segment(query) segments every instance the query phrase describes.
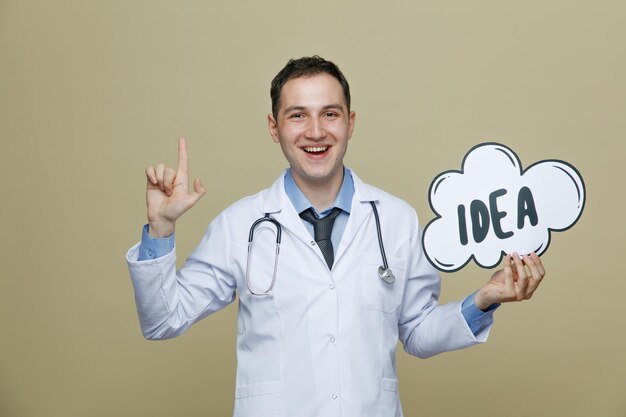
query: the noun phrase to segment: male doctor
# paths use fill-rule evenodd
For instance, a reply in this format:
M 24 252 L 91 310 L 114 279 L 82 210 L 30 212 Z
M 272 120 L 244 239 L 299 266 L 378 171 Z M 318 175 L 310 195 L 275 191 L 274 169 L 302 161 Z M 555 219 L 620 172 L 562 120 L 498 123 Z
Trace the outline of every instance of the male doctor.
M 290 166 L 269 188 L 234 203 L 214 219 L 183 267 L 177 271 L 174 238 L 175 222 L 204 195 L 205 189 L 197 178 L 189 190 L 186 140 L 180 139 L 177 171 L 161 164 L 147 168 L 147 218 L 141 242 L 129 250 L 127 257 L 143 335 L 149 339 L 164 339 L 180 335 L 194 323 L 230 304 L 238 294 L 237 370 L 234 415 L 250 417 L 312 416 L 402 416 L 395 359 L 398 338 L 408 353 L 422 358 L 486 341 L 492 322 L 493 311 L 500 303 L 530 299 L 546 272 L 536 254 L 521 256 L 514 253 L 505 257 L 503 270 L 496 272 L 485 286 L 461 301 L 439 306 L 440 279 L 423 254 L 417 215 L 405 202 L 362 181 L 342 163 L 357 118 L 350 108 L 349 84 L 335 64 L 316 56 L 290 60 L 274 79 L 271 86 L 272 114 L 268 115 L 269 134 L 279 144 Z M 384 281 L 378 274 L 384 252 L 394 278 Z M 252 251 L 248 252 L 249 231 L 256 220 L 269 216 L 254 228 Z M 279 232 L 281 237 L 279 254 L 275 237 Z

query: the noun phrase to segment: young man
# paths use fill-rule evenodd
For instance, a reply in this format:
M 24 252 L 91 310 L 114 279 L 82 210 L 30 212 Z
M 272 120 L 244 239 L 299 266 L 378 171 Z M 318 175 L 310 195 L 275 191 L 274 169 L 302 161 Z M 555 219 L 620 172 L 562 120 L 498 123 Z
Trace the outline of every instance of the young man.
M 268 116 L 269 133 L 280 146 L 290 166 L 270 188 L 236 202 L 212 221 L 201 241 L 180 270 L 176 271 L 173 233 L 176 220 L 202 197 L 205 191 L 198 179 L 189 191 L 186 142 L 179 140 L 179 163 L 177 171 L 160 165 L 146 168 L 148 219 L 141 242 L 129 250 L 127 257 L 144 337 L 151 339 L 176 337 L 197 321 L 229 304 L 239 295 L 237 350 L 238 364 L 234 416 L 401 416 L 395 357 L 398 338 L 408 353 L 422 358 L 485 341 L 491 328 L 493 311 L 501 302 L 528 300 L 546 273 L 536 254 L 521 257 L 516 254 L 505 257 L 504 269 L 495 273 L 486 285 L 462 301 L 438 305 L 440 279 L 423 254 L 417 215 L 405 202 L 365 183 L 342 164 L 355 123 L 355 114 L 351 109 L 348 83 L 335 65 L 317 56 L 290 61 L 271 83 L 272 114 Z M 379 276 L 384 254 L 394 277 Z M 255 243 L 249 249 L 249 236 Z

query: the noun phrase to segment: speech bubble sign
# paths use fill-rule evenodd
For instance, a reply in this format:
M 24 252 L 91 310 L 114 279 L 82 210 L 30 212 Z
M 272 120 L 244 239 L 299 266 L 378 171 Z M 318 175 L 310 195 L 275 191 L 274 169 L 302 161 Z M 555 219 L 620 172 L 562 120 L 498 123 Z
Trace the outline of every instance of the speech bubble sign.
M 507 146 L 492 141 L 474 146 L 464 157 L 461 170 L 444 171 L 432 181 L 429 192 L 429 203 L 436 217 L 428 223 L 423 232 L 423 246 L 428 259 L 434 267 L 445 272 L 453 272 L 462 268 L 473 259 L 478 266 L 489 269 L 499 265 L 504 254 L 516 252 L 522 254 L 533 252 L 541 255 L 549 248 L 552 231 L 563 231 L 572 227 L 581 216 L 585 202 L 585 186 L 579 171 L 569 163 L 559 160 L 543 160 L 535 163 L 523 170 L 518 156 Z

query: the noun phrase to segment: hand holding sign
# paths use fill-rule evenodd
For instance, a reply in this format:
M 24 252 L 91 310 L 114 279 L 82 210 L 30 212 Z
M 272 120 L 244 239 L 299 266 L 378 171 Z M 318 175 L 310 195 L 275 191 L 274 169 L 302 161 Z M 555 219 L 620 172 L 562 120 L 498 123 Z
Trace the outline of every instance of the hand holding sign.
M 585 189 L 581 176 L 575 168 L 564 161 L 552 160 L 539 161 L 523 171 L 518 157 L 512 150 L 503 145 L 495 143 L 483 143 L 472 148 L 464 158 L 461 171 L 447 171 L 438 176 L 431 184 L 429 199 L 431 207 L 437 215 L 424 229 L 423 244 L 428 259 L 439 270 L 449 272 L 459 270 L 473 258 L 478 265 L 485 268 L 492 268 L 499 264 L 504 254 L 536 252 L 539 256 L 549 247 L 551 231 L 563 231 L 574 225 L 582 213 L 585 200 Z
M 476 293 L 474 301 L 476 306 L 480 309 L 484 311 L 494 304 L 515 301 L 521 301 L 530 299 L 545 276 L 545 270 L 539 257 L 534 253 L 522 257 L 515 253 L 511 255 L 506 255 L 504 261 L 504 268 L 494 273 L 489 282 Z

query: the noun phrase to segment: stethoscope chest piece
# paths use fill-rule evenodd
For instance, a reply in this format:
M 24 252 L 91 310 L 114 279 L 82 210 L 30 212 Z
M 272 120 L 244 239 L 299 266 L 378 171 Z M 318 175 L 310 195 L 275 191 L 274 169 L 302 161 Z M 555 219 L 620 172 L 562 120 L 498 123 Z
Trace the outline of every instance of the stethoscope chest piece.
M 384 268 L 383 266 L 379 266 L 378 271 L 379 276 L 385 283 L 390 284 L 394 284 L 395 282 L 395 277 L 392 271 L 388 268 Z

